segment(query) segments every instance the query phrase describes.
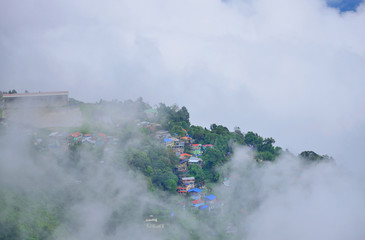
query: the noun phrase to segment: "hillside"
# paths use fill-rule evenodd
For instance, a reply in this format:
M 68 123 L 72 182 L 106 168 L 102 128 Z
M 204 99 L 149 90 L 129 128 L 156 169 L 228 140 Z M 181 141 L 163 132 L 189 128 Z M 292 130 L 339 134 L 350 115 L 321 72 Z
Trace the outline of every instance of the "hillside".
M 237 219 L 256 208 L 258 204 L 250 201 L 246 204 L 234 202 L 228 197 L 236 185 L 231 162 L 237 149 L 244 147 L 251 158 L 250 163 L 258 167 L 274 161 L 283 154 L 290 154 L 275 145 L 274 138 L 264 138 L 251 131 L 243 132 L 237 126 L 233 132 L 221 125 L 211 124 L 209 129 L 199 126 L 190 125 L 189 112 L 185 107 L 169 106 L 160 103 L 156 108 L 152 108 L 140 98 L 135 101 L 128 100 L 123 102 L 114 101 L 91 104 L 74 101 L 73 108 L 78 108 L 83 120 L 82 126 L 36 128 L 31 125 L 22 125 L 7 118 L 1 123 L 0 148 L 5 160 L 1 160 L 0 203 L 0 239 L 91 239 L 94 234 L 108 240 L 127 233 L 136 238 L 150 236 L 159 239 L 199 239 L 208 234 L 217 239 L 238 238 L 243 230 L 238 229 Z M 300 157 L 313 161 L 318 154 L 305 152 Z M 222 218 L 226 219 L 224 224 L 219 224 Z M 234 208 L 224 208 L 231 203 Z M 88 228 L 96 224 L 99 226 L 93 229 Z M 72 115 L 64 116 L 65 121 Z

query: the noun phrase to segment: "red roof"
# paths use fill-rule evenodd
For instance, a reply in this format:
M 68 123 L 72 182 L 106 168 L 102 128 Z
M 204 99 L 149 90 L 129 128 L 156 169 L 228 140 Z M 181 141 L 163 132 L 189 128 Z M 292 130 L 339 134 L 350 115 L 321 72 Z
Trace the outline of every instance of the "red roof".
M 201 144 L 192 144 L 192 146 L 199 146 Z
M 204 202 L 200 199 L 196 200 L 195 200 L 190 203 L 194 204 L 199 204 Z
M 192 155 L 185 153 L 184 153 L 179 156 L 181 157 L 188 156 L 192 156 Z
M 213 147 L 213 145 L 211 144 L 207 144 L 202 146 L 207 147 L 208 146 L 209 147 Z
M 181 137 L 181 139 L 185 140 L 189 140 L 191 138 L 189 137 Z
M 69 134 L 75 138 L 79 137 L 80 135 L 81 137 L 81 133 L 79 132 L 74 132 L 76 133 L 71 133 Z

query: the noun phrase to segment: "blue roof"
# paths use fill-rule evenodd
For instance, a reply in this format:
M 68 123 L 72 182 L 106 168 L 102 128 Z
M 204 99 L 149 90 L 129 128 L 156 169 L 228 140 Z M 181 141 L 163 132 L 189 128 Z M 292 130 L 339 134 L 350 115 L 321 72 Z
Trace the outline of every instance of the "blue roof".
M 188 190 L 188 192 L 195 192 L 200 193 L 201 191 L 201 189 L 197 188 L 192 189 Z
M 211 201 L 215 199 L 217 198 L 212 194 L 208 196 L 205 196 L 205 200 L 206 199 L 210 201 Z
M 203 205 L 204 205 L 203 201 L 202 203 L 194 204 L 192 203 L 191 205 L 195 207 L 199 207 Z
M 208 206 L 207 205 L 203 205 L 200 209 L 202 210 L 208 208 Z
M 164 140 L 165 144 L 167 142 L 171 142 L 172 140 L 168 138 L 165 138 Z

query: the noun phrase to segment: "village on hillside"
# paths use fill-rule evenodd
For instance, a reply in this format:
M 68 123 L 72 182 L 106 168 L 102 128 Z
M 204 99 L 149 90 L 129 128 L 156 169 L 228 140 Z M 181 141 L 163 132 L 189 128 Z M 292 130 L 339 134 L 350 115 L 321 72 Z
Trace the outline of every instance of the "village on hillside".
M 148 121 L 156 115 L 156 109 L 151 108 L 143 111 L 147 117 L 146 119 L 134 120 L 134 124 L 137 129 L 144 129 L 153 137 L 154 141 L 170 151 L 174 152 L 179 160 L 172 171 L 178 178 L 176 190 L 176 194 L 180 195 L 184 201 L 179 201 L 175 203 L 177 208 L 182 211 L 197 212 L 205 212 L 213 214 L 221 209 L 224 205 L 223 201 L 218 200 L 216 194 L 206 187 L 204 181 L 197 181 L 194 176 L 189 174 L 189 167 L 196 166 L 203 169 L 203 159 L 200 157 L 209 149 L 214 149 L 214 145 L 210 144 L 199 144 L 190 136 L 187 130 L 183 129 L 183 135 L 170 132 L 162 128 L 160 123 L 156 123 Z M 80 131 L 67 132 L 67 128 L 54 127 L 43 129 L 33 128 L 32 126 L 28 126 L 22 122 L 21 125 L 23 130 L 31 137 L 33 146 L 40 151 L 68 151 L 74 147 L 81 146 L 88 146 L 92 148 L 101 148 L 105 152 L 111 151 L 119 146 L 120 140 L 117 134 L 110 133 L 121 131 L 119 124 L 114 124 L 114 129 L 108 133 L 91 131 L 87 129 Z M 32 101 L 43 107 L 44 101 L 51 103 L 52 107 L 56 108 L 68 106 L 63 102 L 67 101 L 68 93 L 40 93 L 31 95 Z M 4 115 L 10 115 L 14 109 L 18 112 L 17 100 L 28 95 L 24 94 L 19 95 L 7 94 L 3 103 L 3 109 L 7 110 Z M 151 229 L 161 229 L 165 228 L 165 224 L 159 217 L 151 215 L 144 219 L 146 228 Z M 2 127 L 7 127 L 9 122 L 4 118 L 2 122 Z M 104 158 L 99 160 L 99 164 L 108 164 Z M 224 186 L 229 188 L 229 181 L 225 178 Z M 230 226 L 228 226 L 230 232 L 232 233 Z M 101 115 L 97 117 L 103 119 Z M 173 211 L 170 216 L 173 217 Z
M 0 133 L 17 142 L 20 138 L 32 146 L 32 155 L 28 158 L 37 161 L 42 158 L 47 161 L 53 161 L 63 170 L 69 173 L 72 180 L 71 188 L 77 188 L 81 191 L 89 191 L 82 188 L 89 183 L 87 179 L 93 178 L 84 168 L 94 171 L 110 169 L 117 175 L 123 172 L 128 178 L 138 176 L 144 192 L 152 195 L 153 201 L 148 201 L 145 207 L 135 219 L 138 224 L 143 225 L 145 230 L 156 232 L 162 231 L 174 235 L 174 228 L 184 228 L 179 238 L 186 239 L 201 231 L 199 222 L 192 224 L 189 216 L 211 226 L 202 233 L 208 236 L 221 235 L 220 239 L 235 238 L 244 231 L 237 228 L 237 219 L 245 219 L 249 209 L 255 208 L 259 204 L 250 198 L 243 202 L 230 199 L 236 192 L 240 183 L 231 174 L 230 164 L 227 164 L 231 159 L 235 146 L 246 146 L 252 156 L 253 164 L 264 165 L 266 161 L 274 161 L 282 152 L 281 148 L 273 145 L 276 141 L 272 138 L 264 138 L 253 132 L 242 133 L 238 126 L 232 131 L 221 125 L 211 124 L 209 129 L 199 126 L 195 126 L 190 123 L 188 110 L 184 107 L 168 106 L 162 103 L 152 107 L 141 99 L 121 101 L 100 101 L 96 103 L 84 103 L 68 97 L 68 92 L 13 93 L 3 93 L 0 97 Z M 330 158 L 326 155 L 321 156 L 311 151 L 305 151 L 299 156 L 312 162 Z M 112 217 L 116 222 L 121 223 L 130 217 L 116 207 L 113 211 Z M 118 201 L 117 206 L 130 205 L 134 208 L 139 208 L 133 203 L 133 192 L 126 201 Z M 62 207 L 52 212 L 62 214 Z M 60 202 L 61 206 L 67 206 L 67 202 Z M 231 201 L 235 201 L 235 207 L 232 207 Z M 222 222 L 221 218 L 228 219 Z

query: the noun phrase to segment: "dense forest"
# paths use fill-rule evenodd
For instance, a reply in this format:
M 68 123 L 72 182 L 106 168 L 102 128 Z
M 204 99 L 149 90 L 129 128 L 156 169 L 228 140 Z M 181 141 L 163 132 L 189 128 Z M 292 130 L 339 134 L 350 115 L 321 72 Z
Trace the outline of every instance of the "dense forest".
M 189 112 L 186 107 L 168 106 L 162 103 L 153 108 L 140 98 L 135 101 L 103 101 L 93 104 L 84 103 L 71 99 L 72 106 L 79 108 L 85 120 L 81 126 L 70 129 L 31 129 L 27 126 L 16 126 L 2 118 L 0 129 L 0 149 L 3 155 L 0 186 L 0 239 L 67 239 L 84 226 L 78 225 L 77 214 L 73 209 L 91 199 L 98 199 L 102 202 L 114 201 L 105 225 L 101 226 L 104 236 L 114 236 L 120 227 L 129 228 L 133 223 L 139 227 L 147 216 L 158 216 L 159 221 L 170 226 L 164 235 L 165 239 L 201 239 L 198 229 L 182 218 L 173 221 L 167 217 L 171 211 L 180 211 L 176 204 L 187 200 L 178 196 L 176 189 L 181 183 L 182 177 L 194 177 L 197 186 L 207 194 L 211 194 L 216 185 L 221 185 L 229 176 L 229 169 L 222 167 L 231 160 L 237 147 L 244 146 L 248 148 L 257 164 L 275 161 L 283 152 L 281 148 L 276 146 L 273 137 L 265 138 L 252 131 L 242 132 L 238 126 L 231 132 L 227 127 L 212 123 L 209 128 L 191 125 Z M 201 165 L 190 164 L 184 172 L 178 172 L 177 167 L 181 162 L 179 155 L 157 138 L 155 133 L 164 131 L 177 139 L 189 138 L 194 144 L 212 146 L 196 153 L 191 144 L 183 147 L 184 154 L 195 155 L 203 160 Z M 309 162 L 330 159 L 327 155 L 322 156 L 310 151 L 304 151 L 299 156 Z M 234 238 L 231 231 L 224 229 L 217 234 L 217 239 Z M 199 220 L 205 221 L 206 214 L 189 210 Z M 54 138 L 55 133 L 66 133 L 58 138 Z M 70 133 L 78 133 L 83 136 L 83 140 L 77 136 Z M 214 217 L 207 224 L 216 224 Z M 176 228 L 184 229 L 178 235 Z M 24 170 L 17 169 L 24 164 Z M 95 136 L 91 141 L 89 135 Z M 142 181 L 143 185 L 135 184 Z M 230 213 L 229 219 L 233 218 Z

